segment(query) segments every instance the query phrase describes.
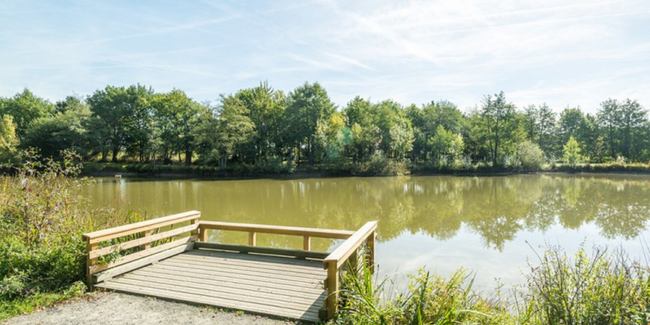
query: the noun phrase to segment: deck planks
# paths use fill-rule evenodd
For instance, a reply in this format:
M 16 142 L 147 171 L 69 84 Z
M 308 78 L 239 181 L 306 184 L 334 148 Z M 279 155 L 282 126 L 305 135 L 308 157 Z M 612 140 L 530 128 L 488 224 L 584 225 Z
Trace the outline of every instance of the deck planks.
M 96 287 L 136 294 L 200 304 L 204 304 L 256 313 L 297 319 L 314 322 L 319 322 L 319 311 L 322 307 L 326 297 L 323 282 L 327 276 L 321 261 L 315 261 L 263 255 L 243 254 L 202 249 L 194 249 L 95 285 Z

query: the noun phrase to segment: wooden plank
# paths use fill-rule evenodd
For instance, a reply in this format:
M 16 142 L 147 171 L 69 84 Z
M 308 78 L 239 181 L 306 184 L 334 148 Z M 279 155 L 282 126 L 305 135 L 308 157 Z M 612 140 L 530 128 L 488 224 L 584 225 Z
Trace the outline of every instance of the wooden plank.
M 239 279 L 232 277 L 228 274 L 224 274 L 219 276 L 209 275 L 203 278 L 193 276 L 188 278 L 186 270 L 179 270 L 160 268 L 145 267 L 129 273 L 125 274 L 124 277 L 129 277 L 133 275 L 163 278 L 182 278 L 187 282 L 222 286 L 226 288 L 230 287 L 245 288 L 252 290 L 261 290 L 267 292 L 275 290 L 279 290 L 288 295 L 297 294 L 317 295 L 324 292 L 323 287 L 306 287 L 280 283 L 271 283 L 268 281 L 256 281 L 248 279 Z
M 92 274 L 108 269 L 151 255 L 155 254 L 174 247 L 182 245 L 187 243 L 196 241 L 197 237 L 196 235 L 186 237 L 161 245 L 145 250 L 135 253 L 127 255 L 113 262 L 107 264 L 95 265 L 89 267 L 89 273 Z
M 270 263 L 285 265 L 289 264 L 293 267 L 297 266 L 302 267 L 310 268 L 310 269 L 315 267 L 322 268 L 322 262 L 314 260 L 300 259 L 292 257 L 278 256 L 254 254 L 242 254 L 218 250 L 202 249 L 196 249 L 186 253 L 185 256 L 195 256 L 199 257 L 212 258 L 216 257 L 221 258 L 225 258 L 231 260 L 252 261 Z
M 258 283 L 269 282 L 269 279 L 265 277 L 260 277 L 247 274 L 218 271 L 198 270 L 192 273 L 193 277 L 204 279 L 219 278 L 224 278 L 228 281 L 228 277 L 234 281 L 236 279 L 238 280 Z M 273 279 L 274 283 L 290 285 L 301 288 L 318 289 L 323 288 L 324 279 L 315 279 L 311 281 L 295 281 L 295 279 L 288 280 L 286 279 Z M 166 264 L 162 263 L 155 264 L 148 267 L 149 270 L 180 271 L 187 272 L 187 267 L 183 267 L 178 265 Z
M 313 305 L 304 309 L 298 310 L 270 305 L 254 302 L 242 301 L 234 297 L 224 297 L 214 296 L 209 292 L 201 293 L 190 292 L 174 286 L 173 290 L 167 290 L 140 285 L 134 285 L 122 284 L 118 282 L 111 281 L 97 286 L 119 291 L 179 301 L 210 305 L 226 308 L 243 310 L 255 313 L 276 316 L 286 317 L 314 322 L 319 321 L 318 316 L 318 305 Z
M 123 265 L 112 268 L 102 272 L 91 275 L 92 279 L 95 283 L 107 280 L 124 273 L 132 271 L 139 268 L 165 259 L 170 257 L 193 249 L 194 243 L 190 241 L 190 243 L 161 252 Z
M 184 256 L 185 254 L 174 257 L 174 261 L 181 261 L 189 265 L 204 265 L 216 268 L 225 266 L 235 268 L 244 268 L 242 269 L 255 268 L 271 272 L 277 272 L 290 273 L 298 275 L 324 275 L 325 273 L 320 266 L 318 267 L 300 267 L 289 264 L 270 263 L 266 262 L 260 262 L 253 260 L 244 260 L 221 258 L 205 258 L 193 256 Z
M 344 230 L 321 229 L 315 228 L 291 227 L 267 225 L 221 222 L 205 221 L 201 221 L 202 228 L 209 229 L 227 230 L 234 231 L 253 232 L 273 234 L 279 234 L 301 236 L 307 236 L 324 238 L 347 239 L 355 232 Z
M 262 279 L 272 279 L 276 280 L 280 279 L 284 279 L 288 281 L 297 281 L 301 279 L 294 274 L 286 273 L 279 273 L 271 274 L 267 272 L 263 272 L 259 269 L 251 268 L 246 269 L 244 268 L 234 268 L 227 266 L 222 266 L 217 269 L 212 266 L 204 265 L 192 264 L 191 267 L 193 273 L 197 273 L 201 271 L 208 271 L 225 272 L 222 270 L 230 270 L 231 273 L 235 273 L 252 277 L 258 277 Z M 172 260 L 168 260 L 160 263 L 166 265 L 175 265 L 181 267 L 189 268 L 187 263 Z
M 107 285 L 118 284 L 137 286 L 160 290 L 164 290 L 176 293 L 183 293 L 231 300 L 232 302 L 254 303 L 260 305 L 260 307 L 270 307 L 281 308 L 287 310 L 301 311 L 308 310 L 316 303 L 324 301 L 318 297 L 311 302 L 301 302 L 303 303 L 280 301 L 276 299 L 267 299 L 257 296 L 250 292 L 218 292 L 204 288 L 194 288 L 175 284 L 155 283 L 147 281 L 141 281 L 118 278 L 110 281 Z
M 97 264 L 97 258 L 91 258 L 91 257 L 87 255 L 86 262 L 86 277 L 87 285 L 90 286 L 94 283 L 92 275 L 89 271 L 91 267 L 92 267 Z M 87 251 L 91 252 L 96 249 L 97 249 L 98 245 L 98 244 L 94 243 L 92 244 L 87 241 L 86 243 L 87 247 Z
M 148 244 L 154 241 L 177 235 L 195 230 L 198 228 L 198 224 L 193 224 L 187 226 L 167 231 L 146 237 L 137 239 L 122 243 L 91 251 L 89 253 L 90 258 L 94 258 L 109 254 L 113 252 L 127 249 L 145 244 Z
M 255 253 L 273 255 L 289 256 L 303 258 L 323 259 L 329 255 L 327 253 L 307 251 L 287 249 L 273 248 L 255 246 L 237 245 L 214 243 L 197 242 L 197 248 L 205 248 L 239 252 L 244 253 Z
M 324 268 L 328 268 L 327 264 L 328 265 L 332 262 L 336 263 L 337 268 L 344 264 L 347 259 L 367 238 L 373 234 L 377 227 L 377 221 L 372 221 L 368 222 L 363 226 L 342 244 L 324 259 Z
M 182 213 L 150 220 L 107 229 L 83 234 L 83 238 L 91 243 L 95 243 L 144 231 L 158 228 L 170 225 L 200 218 L 200 211 L 190 211 Z
M 138 284 L 144 282 L 161 285 L 182 286 L 189 289 L 208 290 L 216 295 L 225 294 L 231 294 L 240 296 L 245 300 L 259 300 L 268 300 L 276 302 L 282 306 L 287 306 L 292 303 L 298 306 L 307 304 L 310 305 L 317 301 L 326 292 L 323 290 L 317 294 L 311 294 L 295 292 L 288 294 L 282 290 L 269 288 L 255 287 L 245 287 L 225 286 L 223 282 L 217 284 L 206 282 L 199 283 L 187 281 L 185 277 L 175 277 L 171 276 L 157 277 L 128 273 L 115 280 L 121 283 L 125 283 Z M 321 301 L 324 301 L 324 296 Z

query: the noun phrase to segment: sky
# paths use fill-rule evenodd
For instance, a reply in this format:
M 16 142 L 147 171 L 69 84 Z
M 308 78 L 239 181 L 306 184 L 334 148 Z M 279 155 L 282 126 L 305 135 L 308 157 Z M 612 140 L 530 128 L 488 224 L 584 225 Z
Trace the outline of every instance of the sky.
M 479 106 L 486 95 L 505 91 L 506 99 L 520 107 L 545 103 L 558 112 L 567 107 L 579 107 L 590 113 L 597 112 L 600 102 L 609 98 L 638 100 L 645 108 L 650 108 L 650 2 L 643 0 L 600 1 L 596 0 L 449 0 L 415 1 L 358 0 L 250 1 L 62 1 L 2 0 L 0 4 L 0 96 L 9 97 L 27 87 L 38 96 L 57 102 L 69 95 L 86 96 L 109 85 L 126 86 L 139 83 L 160 92 L 180 89 L 199 102 L 218 100 L 220 94 L 230 94 L 266 81 L 275 89 L 289 92 L 306 82 L 319 82 L 341 109 L 357 95 L 377 102 L 390 98 L 404 105 L 450 100 L 464 110 Z

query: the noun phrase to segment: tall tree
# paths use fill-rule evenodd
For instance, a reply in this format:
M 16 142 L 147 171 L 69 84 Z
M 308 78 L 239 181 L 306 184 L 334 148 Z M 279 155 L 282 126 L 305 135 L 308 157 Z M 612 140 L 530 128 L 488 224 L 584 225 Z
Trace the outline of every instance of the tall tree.
M 146 129 L 148 122 L 140 120 L 148 115 L 141 111 L 146 111 L 147 102 L 145 98 L 152 94 L 153 90 L 140 85 L 127 87 L 108 86 L 102 90 L 98 90 L 87 99 L 94 119 L 90 119 L 93 126 L 103 129 L 103 132 L 97 132 L 97 136 L 108 136 L 106 140 L 109 144 L 112 155 L 112 161 L 117 162 L 119 153 L 126 147 L 134 142 L 139 141 L 146 142 Z M 93 141 L 99 145 L 105 139 L 97 138 Z
M 609 153 L 611 158 L 616 158 L 619 140 L 618 139 L 618 127 L 621 123 L 622 115 L 621 108 L 617 100 L 613 99 L 609 99 L 601 103 L 601 107 L 597 114 L 598 123 L 605 133 L 604 132 L 604 137 L 608 145 Z
M 638 158 L 638 154 L 641 150 L 636 150 L 638 146 L 637 143 L 641 132 L 642 127 L 647 121 L 647 111 L 636 101 L 627 99 L 622 103 L 620 105 L 620 122 L 619 129 L 622 134 L 621 144 L 622 148 L 621 150 L 624 156 L 634 161 Z
M 511 137 L 514 127 L 513 122 L 515 122 L 515 109 L 514 105 L 507 103 L 503 91 L 493 97 L 488 94 L 484 99 L 483 106 L 481 112 L 482 126 L 486 132 L 489 147 L 490 147 L 491 158 L 493 166 L 498 166 L 499 151 L 502 150 L 504 140 Z
M 306 149 L 310 164 L 314 164 L 314 135 L 316 131 L 317 124 L 319 120 L 328 119 L 335 112 L 335 107 L 324 88 L 321 87 L 319 83 L 306 83 L 289 94 L 288 103 L 285 113 L 290 141 L 297 147 L 299 155 L 303 149 Z
M 26 87 L 23 91 L 8 99 L 0 102 L 0 115 L 11 115 L 13 118 L 13 122 L 16 126 L 16 133 L 20 136 L 24 135 L 32 122 L 37 119 L 51 116 L 54 112 L 55 108 L 49 101 L 36 96 L 29 90 Z
M 215 145 L 219 159 L 219 165 L 221 169 L 226 169 L 228 160 L 238 153 L 242 146 L 252 141 L 255 134 L 255 125 L 249 117 L 250 113 L 244 104 L 236 96 L 231 95 L 227 96 L 222 96 L 218 120 L 218 124 L 216 132 Z

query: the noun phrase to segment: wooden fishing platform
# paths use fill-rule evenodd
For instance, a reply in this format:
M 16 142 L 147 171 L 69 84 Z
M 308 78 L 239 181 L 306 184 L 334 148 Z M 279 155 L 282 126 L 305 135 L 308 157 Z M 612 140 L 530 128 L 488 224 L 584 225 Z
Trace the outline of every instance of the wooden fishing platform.
M 345 268 L 356 267 L 362 249 L 371 270 L 374 264 L 374 241 L 377 222 L 369 222 L 356 231 L 321 229 L 202 221 L 198 210 L 85 234 L 82 236 L 88 245 L 87 268 L 87 281 L 92 287 L 197 304 L 209 305 L 261 314 L 316 322 L 330 318 L 338 310 L 340 277 Z M 277 234 L 303 237 L 303 250 L 295 250 L 256 246 L 257 233 Z M 248 245 L 237 245 L 209 242 L 209 231 L 239 231 L 248 233 Z M 311 241 L 313 237 L 337 239 L 344 239 L 343 243 L 331 253 L 311 251 Z

